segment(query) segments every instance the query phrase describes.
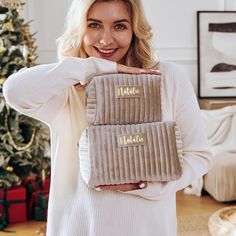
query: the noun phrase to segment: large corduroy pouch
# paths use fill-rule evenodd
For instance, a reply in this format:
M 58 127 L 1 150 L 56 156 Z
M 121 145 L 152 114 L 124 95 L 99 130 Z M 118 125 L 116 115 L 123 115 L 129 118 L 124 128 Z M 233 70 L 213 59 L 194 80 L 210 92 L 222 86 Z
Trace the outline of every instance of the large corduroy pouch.
M 105 75 L 97 76 L 93 78 L 86 88 L 87 97 L 86 100 L 86 113 L 88 122 L 92 125 L 111 124 L 130 124 L 154 122 L 162 120 L 161 103 L 161 76 L 157 75 L 145 74 L 107 74 Z
M 179 130 L 175 122 L 157 122 L 141 124 L 125 125 L 110 125 L 90 126 L 83 132 L 79 142 L 79 149 L 80 167 L 81 175 L 83 179 L 89 187 L 93 187 L 101 185 L 109 185 L 129 183 L 136 183 L 140 181 L 170 181 L 178 179 L 181 175 L 182 143 Z

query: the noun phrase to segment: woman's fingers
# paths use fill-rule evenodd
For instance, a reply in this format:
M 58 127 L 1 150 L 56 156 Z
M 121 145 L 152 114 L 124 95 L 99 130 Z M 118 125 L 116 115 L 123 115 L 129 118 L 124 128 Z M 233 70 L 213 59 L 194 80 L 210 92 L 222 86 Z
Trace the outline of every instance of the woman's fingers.
M 125 192 L 128 191 L 140 189 L 145 189 L 147 186 L 147 182 L 145 181 L 140 181 L 142 182 L 132 184 L 128 184 L 112 185 L 105 185 L 96 187 L 95 190 L 99 191 L 112 190 Z
M 148 69 L 137 68 L 133 67 L 129 67 L 121 64 L 117 64 L 117 72 L 120 73 L 138 74 L 155 74 L 159 75 L 162 73 L 158 70 Z
M 121 185 L 106 185 L 100 186 L 97 188 L 95 189 L 98 190 L 103 191 L 108 190 L 123 191 L 127 191 L 134 190 L 138 189 L 138 185 L 136 184 L 125 184 Z

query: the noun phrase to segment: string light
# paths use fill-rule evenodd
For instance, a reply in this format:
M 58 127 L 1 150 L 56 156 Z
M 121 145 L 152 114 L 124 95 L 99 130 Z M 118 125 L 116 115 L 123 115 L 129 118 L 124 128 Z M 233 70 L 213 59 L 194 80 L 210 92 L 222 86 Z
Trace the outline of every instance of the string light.
M 14 8 L 19 9 L 21 6 L 21 1 L 19 0 L 0 0 L 0 6 L 8 8 Z
M 23 145 L 24 144 L 18 145 L 16 144 L 11 134 L 8 124 L 8 118 L 10 111 L 9 106 L 6 106 L 6 110 L 7 110 L 5 114 L 5 125 L 7 132 L 7 134 L 9 138 L 9 143 L 18 151 L 22 151 L 28 149 L 33 143 L 35 138 L 36 130 L 34 127 L 30 140 L 27 144 Z

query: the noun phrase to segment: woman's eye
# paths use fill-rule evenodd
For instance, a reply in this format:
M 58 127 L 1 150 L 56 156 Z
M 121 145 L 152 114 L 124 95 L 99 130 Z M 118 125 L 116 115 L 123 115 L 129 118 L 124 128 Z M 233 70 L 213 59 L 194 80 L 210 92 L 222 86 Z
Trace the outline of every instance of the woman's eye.
M 126 26 L 123 24 L 117 24 L 116 26 L 115 24 L 115 29 L 118 30 L 122 30 L 126 29 Z
M 88 26 L 89 28 L 98 29 L 100 28 L 100 25 L 97 23 L 90 23 Z

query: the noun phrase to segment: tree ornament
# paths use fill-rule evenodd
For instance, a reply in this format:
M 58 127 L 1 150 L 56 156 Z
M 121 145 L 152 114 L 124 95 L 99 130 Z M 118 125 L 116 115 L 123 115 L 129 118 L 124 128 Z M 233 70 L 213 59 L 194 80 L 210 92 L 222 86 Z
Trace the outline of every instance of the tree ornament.
M 0 86 L 3 85 L 4 81 L 5 83 L 6 77 L 1 77 L 0 75 Z
M 9 136 L 9 141 L 12 147 L 13 147 L 18 151 L 22 151 L 28 149 L 33 143 L 35 138 L 36 130 L 37 129 L 33 128 L 33 131 L 31 135 L 30 140 L 28 143 L 24 144 L 22 144 L 18 145 L 14 140 L 13 136 L 11 134 L 10 127 L 9 129 L 8 122 L 8 118 L 10 115 L 10 109 L 8 105 L 6 105 L 5 121 L 5 125 L 7 132 L 8 138 Z
M 13 22 L 9 21 L 4 24 L 3 25 L 3 30 L 7 30 L 13 32 L 14 32 L 14 28 L 12 23 Z
M 5 47 L 0 45 L 0 54 L 3 54 L 6 50 L 6 48 Z
M 7 166 L 6 169 L 8 172 L 13 172 L 14 168 L 11 166 Z

